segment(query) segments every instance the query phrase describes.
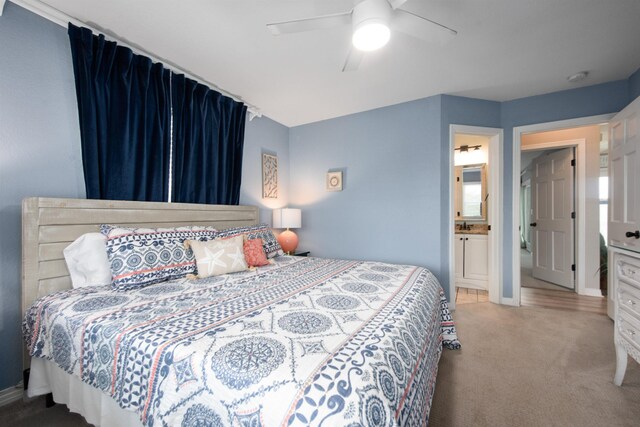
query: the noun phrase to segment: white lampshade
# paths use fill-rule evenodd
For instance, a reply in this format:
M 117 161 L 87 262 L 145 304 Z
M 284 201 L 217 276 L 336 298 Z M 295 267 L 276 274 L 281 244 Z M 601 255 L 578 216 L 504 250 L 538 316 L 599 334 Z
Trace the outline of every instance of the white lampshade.
M 301 228 L 301 210 L 292 208 L 283 208 L 281 209 L 277 209 L 273 211 L 273 228 Z

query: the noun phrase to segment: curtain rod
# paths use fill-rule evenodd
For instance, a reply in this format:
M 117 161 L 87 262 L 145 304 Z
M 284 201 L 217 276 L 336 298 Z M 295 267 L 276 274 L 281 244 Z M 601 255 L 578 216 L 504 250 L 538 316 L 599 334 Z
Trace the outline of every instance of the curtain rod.
M 184 74 L 188 77 L 209 86 L 222 94 L 246 105 L 250 121 L 255 117 L 260 117 L 263 115 L 257 107 L 246 102 L 239 96 L 228 92 L 194 73 L 182 68 L 168 60 L 159 57 L 153 54 L 136 44 L 125 41 L 107 30 L 98 28 L 76 19 L 53 7 L 36 0 L 10 0 L 11 2 L 24 8 L 50 21 L 66 28 L 70 22 L 77 26 L 83 26 L 90 29 L 95 33 L 102 33 L 109 39 L 129 48 L 136 53 L 142 54 L 147 56 L 155 62 L 159 62 L 172 71 Z M 6 0 L 0 0 L 0 6 L 3 6 Z M 3 10 L 0 7 L 0 16 Z

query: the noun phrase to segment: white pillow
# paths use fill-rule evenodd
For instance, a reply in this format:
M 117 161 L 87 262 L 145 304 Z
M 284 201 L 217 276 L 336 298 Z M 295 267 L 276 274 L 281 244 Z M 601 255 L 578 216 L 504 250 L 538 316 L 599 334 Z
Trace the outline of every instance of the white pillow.
M 107 257 L 106 248 L 106 236 L 97 232 L 95 233 L 87 233 L 82 235 L 63 250 L 64 255 L 68 269 L 70 273 L 73 288 L 77 288 L 87 286 L 94 286 L 111 284 L 112 278 L 109 261 Z

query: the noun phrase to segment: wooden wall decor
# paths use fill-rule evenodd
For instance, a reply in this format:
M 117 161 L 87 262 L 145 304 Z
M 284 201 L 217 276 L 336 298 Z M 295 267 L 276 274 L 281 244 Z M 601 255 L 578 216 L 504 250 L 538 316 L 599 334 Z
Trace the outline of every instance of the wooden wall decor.
M 262 155 L 262 165 L 263 187 L 263 198 L 278 198 L 278 160 L 277 156 L 264 153 Z

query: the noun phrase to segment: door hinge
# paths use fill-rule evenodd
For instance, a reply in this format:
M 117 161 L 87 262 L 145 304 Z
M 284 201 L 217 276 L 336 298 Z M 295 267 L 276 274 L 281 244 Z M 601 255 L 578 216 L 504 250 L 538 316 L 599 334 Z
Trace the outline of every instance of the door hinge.
M 490 231 L 491 231 L 491 225 L 488 225 L 488 226 L 487 230 Z
M 460 213 L 458 210 L 457 215 L 459 217 L 460 217 Z
M 575 266 L 576 268 L 575 264 L 572 264 L 571 267 L 571 271 L 574 271 L 575 273 Z
M 576 218 L 576 213 L 574 212 L 571 213 L 571 218 L 574 219 Z
M 572 159 L 571 162 L 571 166 L 575 167 L 575 159 Z

